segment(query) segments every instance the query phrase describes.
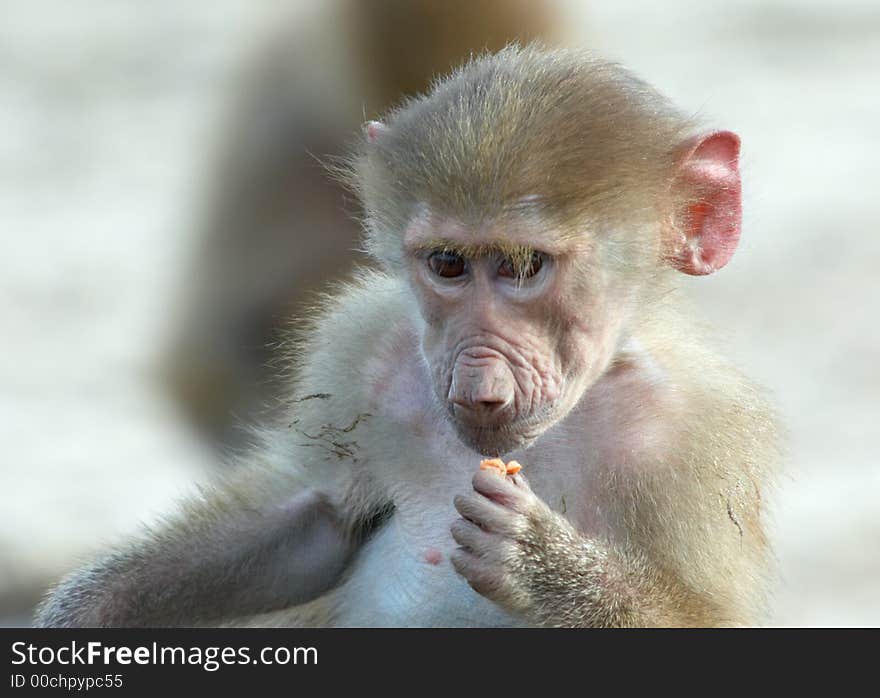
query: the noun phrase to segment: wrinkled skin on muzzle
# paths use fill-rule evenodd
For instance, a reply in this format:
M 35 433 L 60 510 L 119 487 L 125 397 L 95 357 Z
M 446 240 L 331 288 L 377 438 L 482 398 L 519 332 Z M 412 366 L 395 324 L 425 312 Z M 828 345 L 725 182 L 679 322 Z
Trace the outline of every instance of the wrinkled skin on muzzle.
M 470 351 L 460 353 L 454 365 L 448 398 L 460 416 L 469 415 L 472 420 L 489 424 L 494 420 L 500 419 L 514 407 L 515 392 L 517 388 L 513 372 L 503 357 L 487 351 Z
M 561 376 L 554 366 L 533 347 L 512 344 L 499 337 L 481 337 L 459 343 L 458 351 L 449 353 L 453 358 L 451 365 L 437 377 L 439 396 L 443 398 L 460 438 L 480 453 L 488 455 L 500 455 L 528 445 L 545 429 L 553 412 L 560 389 Z

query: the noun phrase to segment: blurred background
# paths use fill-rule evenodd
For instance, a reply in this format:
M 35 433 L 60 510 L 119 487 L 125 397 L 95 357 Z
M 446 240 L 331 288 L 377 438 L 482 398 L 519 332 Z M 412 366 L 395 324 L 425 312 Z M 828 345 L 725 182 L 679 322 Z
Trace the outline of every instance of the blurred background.
M 341 153 L 360 124 L 470 54 L 517 38 L 588 47 L 635 70 L 685 110 L 742 135 L 746 209 L 742 247 L 730 265 L 714 277 L 682 281 L 720 332 L 725 350 L 772 392 L 787 427 L 789 468 L 773 501 L 772 536 L 781 567 L 770 622 L 775 625 L 880 625 L 880 316 L 877 309 L 880 248 L 880 4 L 872 0 L 755 0 L 647 3 L 616 0 L 337 0 L 288 2 L 133 0 L 0 0 L 0 420 L 0 625 L 22 625 L 49 584 L 95 551 L 154 519 L 248 444 L 242 426 L 270 416 L 276 388 L 270 368 L 279 331 L 327 280 L 347 273 L 357 245 L 356 203 L 325 179 L 317 159 Z

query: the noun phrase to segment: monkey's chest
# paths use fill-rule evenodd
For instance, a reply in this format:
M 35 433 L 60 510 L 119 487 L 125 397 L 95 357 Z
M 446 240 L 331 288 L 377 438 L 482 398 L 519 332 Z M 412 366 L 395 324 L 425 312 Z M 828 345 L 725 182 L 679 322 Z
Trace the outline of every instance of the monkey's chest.
M 449 556 L 456 546 L 449 535 L 432 535 L 426 531 L 447 531 L 455 510 L 447 510 L 425 513 L 420 525 L 416 525 L 415 517 L 399 512 L 382 528 L 360 553 L 346 586 L 345 600 L 337 618 L 337 624 L 344 627 L 491 627 L 518 625 L 517 621 L 490 601 L 474 592 L 452 567 Z M 446 525 L 441 528 L 432 525 L 442 520 Z

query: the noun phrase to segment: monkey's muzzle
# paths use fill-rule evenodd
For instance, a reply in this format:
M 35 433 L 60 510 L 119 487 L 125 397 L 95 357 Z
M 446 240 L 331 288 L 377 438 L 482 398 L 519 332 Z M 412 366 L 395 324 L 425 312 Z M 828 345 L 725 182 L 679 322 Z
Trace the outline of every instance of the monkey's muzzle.
M 453 407 L 456 417 L 476 425 L 487 426 L 507 421 L 513 416 L 516 388 L 515 378 L 507 362 L 497 356 L 477 356 L 461 354 L 454 367 L 448 398 Z

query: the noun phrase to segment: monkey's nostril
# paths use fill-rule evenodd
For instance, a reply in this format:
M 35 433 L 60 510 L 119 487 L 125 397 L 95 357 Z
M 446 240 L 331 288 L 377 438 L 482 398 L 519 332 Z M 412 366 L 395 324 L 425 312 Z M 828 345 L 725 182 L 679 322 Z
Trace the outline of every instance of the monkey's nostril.
M 453 398 L 453 402 L 459 412 L 464 416 L 481 421 L 494 418 L 506 411 L 508 407 L 512 404 L 512 400 L 498 399 L 473 399 Z
M 483 400 L 477 400 L 473 406 L 477 410 L 489 413 L 494 413 L 506 407 L 509 403 L 507 400 L 493 399 L 487 399 Z

